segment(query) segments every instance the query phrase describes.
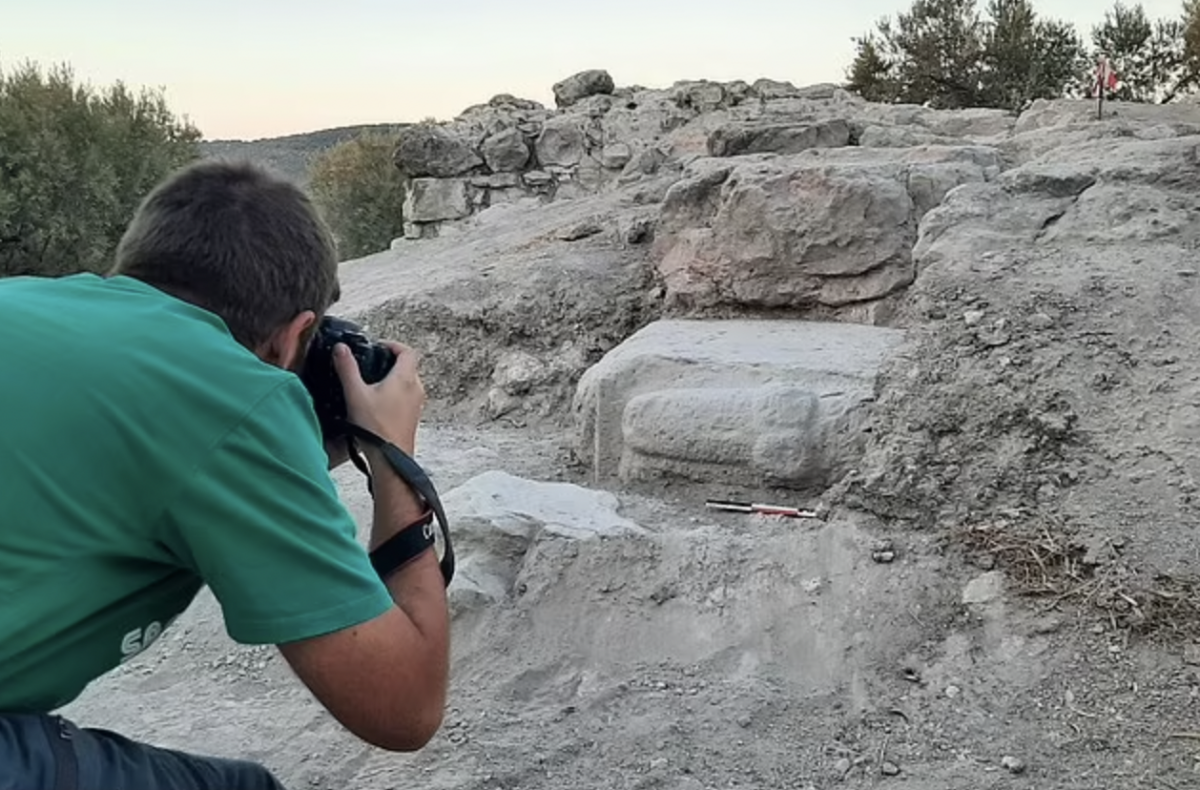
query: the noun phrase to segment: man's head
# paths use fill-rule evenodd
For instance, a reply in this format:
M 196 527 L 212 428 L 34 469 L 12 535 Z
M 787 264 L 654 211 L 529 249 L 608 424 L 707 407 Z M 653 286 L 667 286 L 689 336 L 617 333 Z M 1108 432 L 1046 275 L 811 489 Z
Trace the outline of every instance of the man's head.
M 290 183 L 248 163 L 202 160 L 173 173 L 143 200 L 121 240 L 110 275 L 129 275 L 222 317 L 235 339 L 270 363 L 296 369 L 318 320 L 338 298 L 337 255 L 332 237 L 305 193 Z

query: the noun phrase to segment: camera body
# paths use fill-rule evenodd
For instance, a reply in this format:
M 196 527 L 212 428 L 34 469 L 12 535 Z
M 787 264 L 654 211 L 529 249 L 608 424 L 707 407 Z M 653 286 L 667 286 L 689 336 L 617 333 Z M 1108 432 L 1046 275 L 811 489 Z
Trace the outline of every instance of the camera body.
M 300 373 L 300 378 L 311 396 L 324 439 L 328 440 L 345 437 L 346 433 L 347 408 L 342 385 L 333 361 L 333 351 L 336 344 L 343 343 L 348 347 L 357 363 L 361 377 L 368 384 L 376 383 L 385 377 L 395 363 L 396 357 L 391 349 L 370 339 L 358 325 L 348 320 L 326 315 L 319 323 L 309 347 Z

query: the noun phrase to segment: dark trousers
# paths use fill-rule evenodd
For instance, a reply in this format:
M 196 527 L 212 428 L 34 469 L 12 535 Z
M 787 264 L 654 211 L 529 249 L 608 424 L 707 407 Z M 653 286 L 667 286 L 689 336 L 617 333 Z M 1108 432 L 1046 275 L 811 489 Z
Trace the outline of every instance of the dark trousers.
M 59 716 L 32 714 L 0 714 L 0 790 L 285 790 L 266 768 L 253 762 L 198 756 L 142 744 L 110 731 L 80 727 Z

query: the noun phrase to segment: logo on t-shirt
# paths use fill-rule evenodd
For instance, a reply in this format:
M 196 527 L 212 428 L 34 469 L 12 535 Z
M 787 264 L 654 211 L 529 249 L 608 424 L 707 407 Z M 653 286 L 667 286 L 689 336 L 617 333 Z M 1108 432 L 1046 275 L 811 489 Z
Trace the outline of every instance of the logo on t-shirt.
M 163 631 L 163 625 L 155 620 L 144 628 L 136 628 L 124 635 L 121 644 L 121 663 L 125 663 L 150 647 Z

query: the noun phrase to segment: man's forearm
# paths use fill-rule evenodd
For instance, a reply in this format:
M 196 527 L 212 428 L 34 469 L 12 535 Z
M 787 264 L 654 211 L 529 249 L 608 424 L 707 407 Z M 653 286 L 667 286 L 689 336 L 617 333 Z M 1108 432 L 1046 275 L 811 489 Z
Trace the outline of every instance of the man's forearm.
M 371 472 L 374 509 L 369 548 L 373 550 L 403 529 L 421 518 L 426 513 L 419 498 L 409 485 L 393 471 L 381 451 L 371 447 L 366 453 Z
M 444 579 L 437 561 L 435 552 L 432 548 L 389 576 L 386 583 L 396 603 L 410 618 L 421 633 L 438 643 L 430 646 L 440 654 L 446 652 L 448 619 Z M 373 452 L 368 457 L 373 473 L 374 513 L 370 544 L 372 550 L 425 515 L 425 509 L 416 494 L 399 476 L 393 473 L 381 453 Z

